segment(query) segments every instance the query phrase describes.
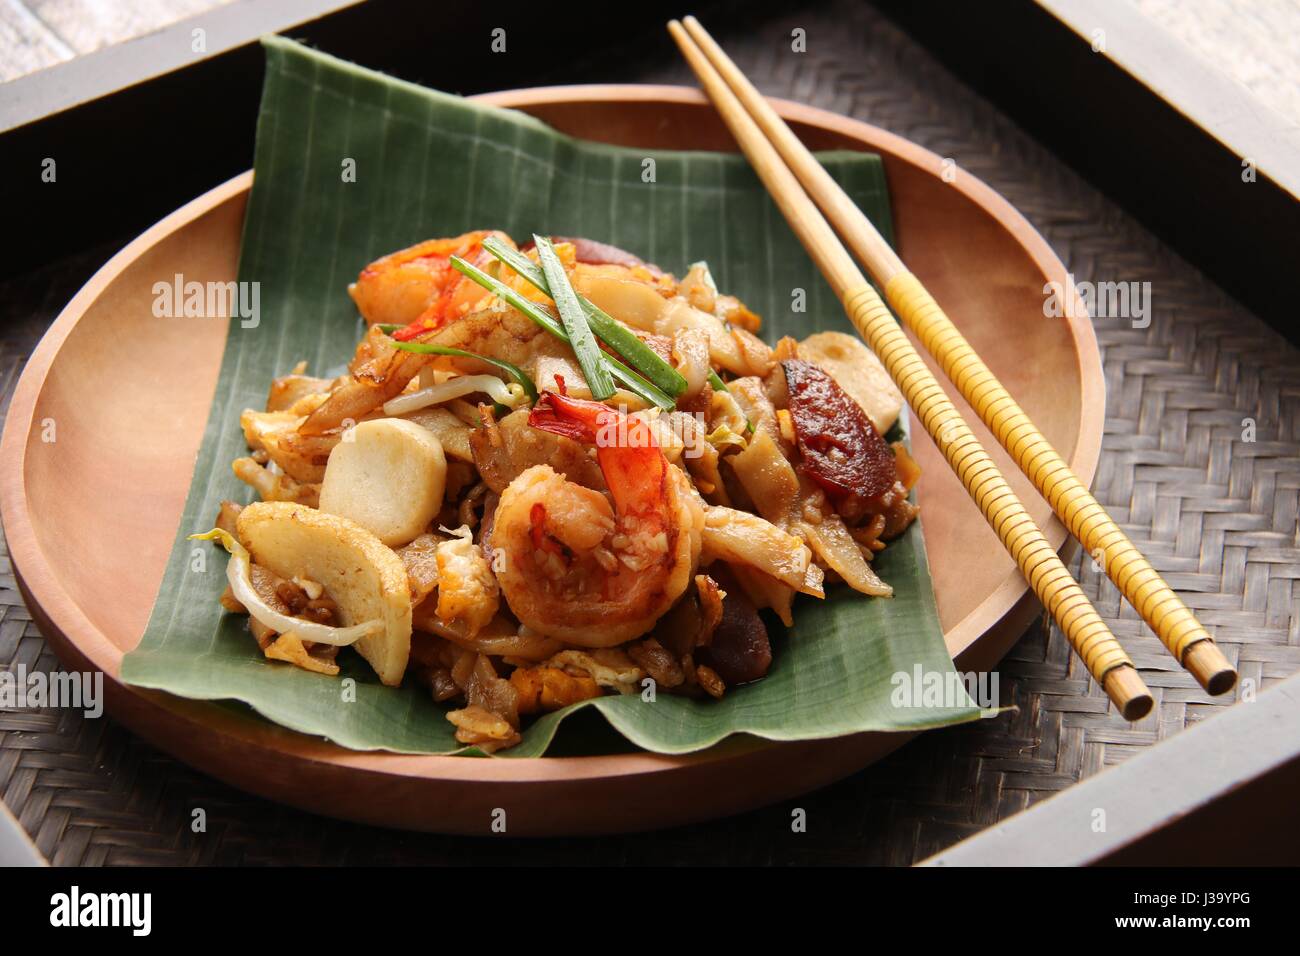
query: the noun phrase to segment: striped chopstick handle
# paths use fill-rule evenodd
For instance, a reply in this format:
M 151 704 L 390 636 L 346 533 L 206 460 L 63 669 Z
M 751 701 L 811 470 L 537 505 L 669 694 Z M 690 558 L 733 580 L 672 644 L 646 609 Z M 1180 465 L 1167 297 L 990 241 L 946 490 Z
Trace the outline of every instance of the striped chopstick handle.
M 852 322 L 891 374 L 926 431 L 931 436 L 1006 547 L 1045 608 L 1053 615 L 1071 644 L 1099 684 L 1112 669 L 1133 664 L 1019 500 L 907 338 L 890 311 L 872 287 L 865 285 L 845 291 L 842 302 Z
M 1181 664 L 1191 645 L 1212 639 L 1192 613 L 1105 511 L 1004 388 L 914 275 L 903 271 L 890 278 L 885 287 L 886 298 L 937 361 L 954 384 L 1070 530 Z

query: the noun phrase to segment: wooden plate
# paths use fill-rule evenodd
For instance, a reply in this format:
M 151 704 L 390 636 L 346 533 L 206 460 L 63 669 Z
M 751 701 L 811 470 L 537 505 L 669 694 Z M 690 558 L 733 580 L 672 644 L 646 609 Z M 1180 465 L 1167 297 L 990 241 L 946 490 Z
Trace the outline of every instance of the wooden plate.
M 35 351 L 15 391 L 0 449 L 0 505 L 18 583 L 41 630 L 68 668 L 104 671 L 107 709 L 142 736 L 184 761 L 247 791 L 320 813 L 388 826 L 462 833 L 489 833 L 495 808 L 504 808 L 512 835 L 598 833 L 659 827 L 736 812 L 805 792 L 851 773 L 905 742 L 907 735 L 865 734 L 836 740 L 778 744 L 745 738 L 690 756 L 627 755 L 501 760 L 351 752 L 225 707 L 125 687 L 117 681 L 122 655 L 137 643 L 149 616 L 178 524 L 217 378 L 226 331 L 219 323 L 154 319 L 151 286 L 159 275 L 226 281 L 234 277 L 251 172 L 224 184 L 173 213 L 122 250 L 74 297 Z M 1065 268 L 1031 226 L 1001 197 L 963 172 L 944 183 L 940 158 L 899 136 L 826 112 L 783 101 L 778 108 L 812 147 L 874 150 L 885 158 L 901 253 L 1082 479 L 1092 480 L 1101 443 L 1105 390 L 1096 340 L 1080 302 L 1073 318 L 1044 318 L 1044 283 L 1067 283 Z M 1033 595 L 927 437 L 915 437 L 926 538 L 946 641 L 962 669 L 985 669 L 997 662 L 1037 610 Z M 511 91 L 482 97 L 485 102 L 522 109 L 575 136 L 646 148 L 733 149 L 732 141 L 706 101 L 693 89 L 659 86 L 580 86 Z M 1064 529 L 978 422 L 975 429 L 1055 545 L 1065 542 Z M 948 389 L 970 422 L 976 421 L 959 396 Z

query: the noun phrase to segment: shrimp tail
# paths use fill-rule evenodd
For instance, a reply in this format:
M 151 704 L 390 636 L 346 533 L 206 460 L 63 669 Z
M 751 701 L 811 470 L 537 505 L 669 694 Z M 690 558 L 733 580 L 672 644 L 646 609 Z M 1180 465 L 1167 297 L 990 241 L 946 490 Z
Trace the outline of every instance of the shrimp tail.
M 669 467 L 648 424 L 644 420 L 627 415 L 598 402 L 573 398 L 545 391 L 534 406 L 529 417 L 529 424 L 537 428 L 597 447 L 597 459 L 619 514 L 634 515 L 653 511 L 664 498 Z
M 588 444 L 597 444 L 599 431 L 616 412 L 601 403 L 569 398 L 548 390 L 543 392 L 529 414 L 529 426 Z

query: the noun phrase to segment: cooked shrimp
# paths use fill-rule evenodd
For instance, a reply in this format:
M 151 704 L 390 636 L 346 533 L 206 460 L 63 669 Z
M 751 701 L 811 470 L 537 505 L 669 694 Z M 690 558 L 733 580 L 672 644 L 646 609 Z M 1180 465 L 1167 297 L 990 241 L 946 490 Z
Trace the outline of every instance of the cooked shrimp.
M 377 260 L 365 268 L 348 292 L 369 324 L 393 324 L 403 326 L 392 336 L 402 341 L 422 337 L 466 316 L 486 303 L 491 294 L 450 266 L 451 256 L 458 256 L 482 266 L 492 259 L 482 248 L 482 241 L 492 235 L 513 246 L 512 240 L 504 234 L 480 229 L 454 238 L 427 241 Z M 431 357 L 397 350 L 383 333 L 373 327 L 358 347 L 350 366 L 350 376 L 341 382 L 299 428 L 303 435 L 317 435 L 361 418 L 401 392 Z
M 594 402 L 568 398 L 547 391 L 534 408 L 530 422 L 535 427 L 596 446 L 598 461 L 610 495 L 568 481 L 546 464 L 535 465 L 518 476 L 502 493 L 489 543 L 503 596 L 518 619 L 534 631 L 583 647 L 609 647 L 644 634 L 675 603 L 693 579 L 701 548 L 704 509 L 681 471 L 669 465 L 646 422 Z
M 513 246 L 513 242 L 504 233 L 478 230 L 451 238 L 429 240 L 383 257 L 365 267 L 348 291 L 367 322 L 406 326 L 420 319 L 429 318 L 431 329 L 451 317 L 467 314 L 488 293 L 451 268 L 450 259 L 453 255 L 473 259 L 481 252 L 482 241 L 492 235 Z

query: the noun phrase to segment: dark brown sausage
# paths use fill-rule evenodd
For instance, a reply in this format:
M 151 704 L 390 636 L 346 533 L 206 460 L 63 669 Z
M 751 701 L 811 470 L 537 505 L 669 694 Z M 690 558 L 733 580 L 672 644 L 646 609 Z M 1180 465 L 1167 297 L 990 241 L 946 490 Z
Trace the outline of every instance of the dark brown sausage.
M 859 406 L 822 367 L 803 360 L 791 359 L 782 362 L 789 395 L 789 406 L 795 429 L 802 471 L 824 490 L 838 512 L 852 523 L 871 511 L 873 501 L 892 488 L 897 478 L 897 468 L 892 451 Z

